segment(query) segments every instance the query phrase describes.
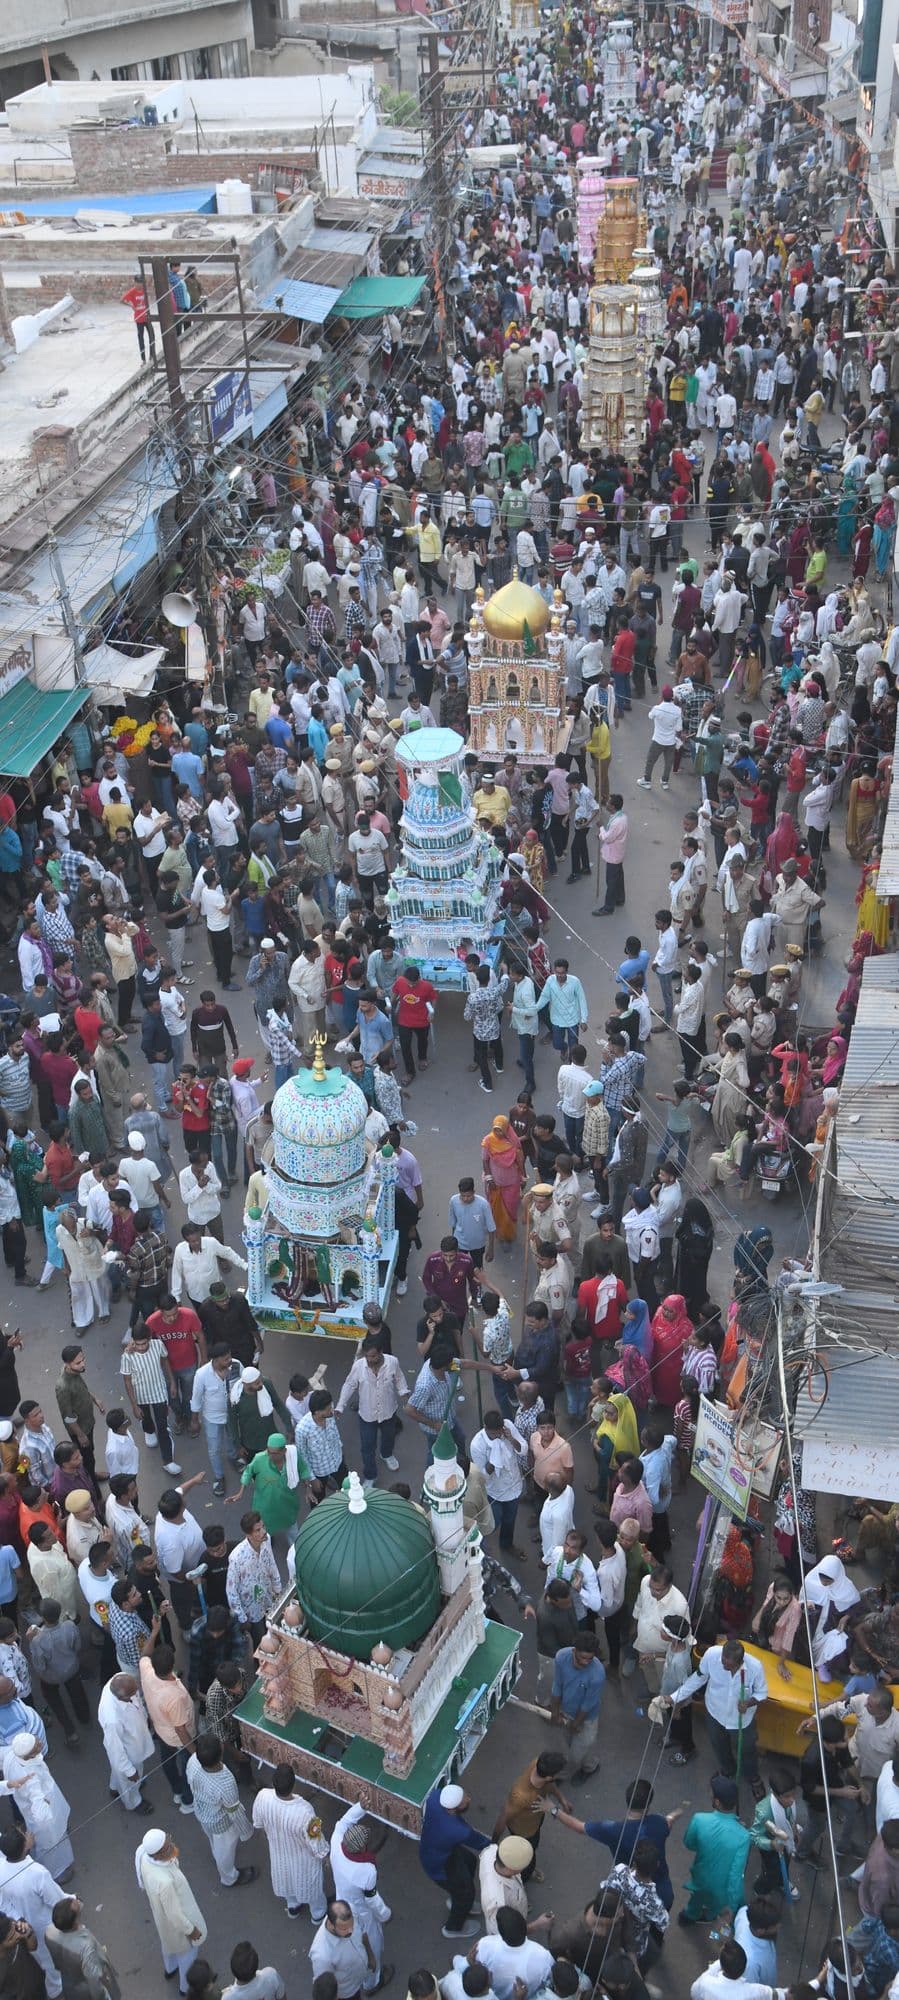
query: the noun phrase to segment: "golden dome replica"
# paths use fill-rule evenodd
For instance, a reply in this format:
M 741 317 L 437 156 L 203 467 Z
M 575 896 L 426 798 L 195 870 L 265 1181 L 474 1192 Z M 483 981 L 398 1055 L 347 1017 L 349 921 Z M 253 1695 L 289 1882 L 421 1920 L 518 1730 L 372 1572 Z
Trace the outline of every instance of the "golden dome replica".
M 257 1652 L 259 1676 L 236 1714 L 245 1750 L 268 1765 L 287 1764 L 304 1780 L 418 1838 L 425 1801 L 431 1790 L 457 1780 L 516 1684 L 521 1633 L 490 1619 L 485 1610 L 480 1533 L 464 1524 L 463 1505 L 467 1482 L 445 1421 L 424 1476 L 420 1505 L 379 1488 L 364 1489 L 356 1473 L 307 1515 L 299 1530 L 290 1561 L 295 1580 L 273 1609 Z
M 483 589 L 478 588 L 469 630 L 469 749 L 485 761 L 513 752 L 522 766 L 551 762 L 564 745 L 566 733 L 565 676 L 562 661 L 563 598 L 557 589 L 553 608 L 540 593 L 524 583 L 515 572 L 511 581 L 485 601 Z

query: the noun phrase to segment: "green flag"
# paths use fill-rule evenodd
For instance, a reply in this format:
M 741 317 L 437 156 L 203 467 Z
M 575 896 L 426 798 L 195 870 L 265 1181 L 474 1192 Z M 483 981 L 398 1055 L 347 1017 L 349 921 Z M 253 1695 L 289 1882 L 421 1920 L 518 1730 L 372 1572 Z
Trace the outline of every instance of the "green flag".
M 462 789 L 461 782 L 458 776 L 451 772 L 439 772 L 438 777 L 438 795 L 441 804 L 445 806 L 453 806 L 459 809 L 462 805 Z
M 527 620 L 523 620 L 523 650 L 525 657 L 532 657 L 537 651 L 536 643 L 532 634 Z

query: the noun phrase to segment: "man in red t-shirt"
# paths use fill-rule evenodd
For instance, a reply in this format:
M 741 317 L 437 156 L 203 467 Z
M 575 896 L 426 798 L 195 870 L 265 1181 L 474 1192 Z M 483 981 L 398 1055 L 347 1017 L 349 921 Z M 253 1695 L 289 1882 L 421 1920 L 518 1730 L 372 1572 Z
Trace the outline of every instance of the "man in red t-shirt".
M 610 670 L 612 675 L 617 708 L 623 713 L 631 711 L 631 677 L 636 648 L 636 637 L 628 627 L 618 632 L 612 646 L 610 658 Z
M 413 1032 L 416 1036 L 419 1064 L 423 1071 L 428 1067 L 427 1056 L 429 1027 L 437 997 L 435 987 L 427 980 L 422 978 L 417 966 L 409 963 L 395 981 L 393 991 L 394 1013 L 400 1045 L 406 1067 L 406 1082 L 411 1084 L 416 1074 L 412 1042 Z
M 139 274 L 134 280 L 131 286 L 122 297 L 122 302 L 130 306 L 133 315 L 138 341 L 141 359 L 145 359 L 145 342 L 148 346 L 150 359 L 155 359 L 155 335 L 152 321 L 150 317 L 147 293 Z
M 628 1303 L 628 1290 L 612 1271 L 610 1257 L 602 1256 L 597 1259 L 598 1274 L 580 1283 L 577 1295 L 577 1319 L 587 1322 L 594 1342 L 614 1343 L 620 1338 L 622 1315 Z
M 208 1072 L 199 1076 L 194 1065 L 184 1064 L 173 1088 L 173 1104 L 181 1115 L 182 1136 L 189 1161 L 199 1149 L 208 1152 L 211 1123 L 209 1107 L 209 1087 Z
M 146 1323 L 149 1333 L 163 1342 L 174 1382 L 173 1417 L 175 1431 L 182 1434 L 186 1428 L 194 1436 L 199 1434 L 200 1418 L 191 1411 L 191 1395 L 196 1368 L 207 1361 L 206 1342 L 199 1317 L 192 1308 L 178 1304 L 172 1293 L 168 1292 L 162 1295 L 159 1309 L 147 1317 Z

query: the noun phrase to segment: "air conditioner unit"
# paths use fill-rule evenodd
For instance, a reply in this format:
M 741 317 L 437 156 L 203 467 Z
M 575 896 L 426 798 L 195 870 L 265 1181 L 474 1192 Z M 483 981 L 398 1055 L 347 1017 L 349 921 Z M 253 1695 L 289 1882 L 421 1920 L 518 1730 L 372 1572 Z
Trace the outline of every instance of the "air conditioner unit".
M 777 45 L 777 37 L 771 33 L 759 32 L 757 39 L 758 54 L 772 60 L 776 57 Z

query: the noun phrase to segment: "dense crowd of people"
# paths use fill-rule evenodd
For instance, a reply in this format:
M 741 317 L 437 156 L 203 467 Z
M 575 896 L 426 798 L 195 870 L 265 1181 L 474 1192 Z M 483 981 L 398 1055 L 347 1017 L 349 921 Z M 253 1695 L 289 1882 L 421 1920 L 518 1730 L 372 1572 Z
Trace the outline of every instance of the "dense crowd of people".
M 220 1976 L 203 1894 L 253 1885 L 247 1927 L 265 1936 L 263 1868 L 238 1853 L 256 1835 L 276 1903 L 308 1921 L 313 2000 L 353 2000 L 393 1981 L 377 1862 L 384 1836 L 353 1806 L 328 1830 L 285 1766 L 270 1781 L 244 1751 L 236 1721 L 300 1518 L 358 1470 L 415 1504 L 421 1467 L 448 1420 L 467 1475 L 466 1524 L 480 1528 L 489 1615 L 535 1628 L 537 1709 L 546 1738 L 482 1830 L 459 1783 L 430 1794 L 419 1846 L 429 1964 L 404 1971 L 410 2000 L 653 2000 L 664 1988 L 677 1811 L 653 1810 L 659 1769 L 692 1761 L 697 1700 L 716 1774 L 683 1825 L 684 1927 L 712 1922 L 713 1962 L 692 1981 L 693 2000 L 756 2000 L 779 1988 L 778 1928 L 829 1840 L 857 1863 L 859 1917 L 847 1941 L 816 1939 L 818 1978 L 789 1991 L 879 1998 L 899 1977 L 899 1735 L 890 1611 L 845 1564 L 896 1564 L 896 1507 L 860 1496 L 830 1551 L 810 1492 L 782 1466 L 770 1509 L 777 1567 L 764 1566 L 761 1505 L 728 1525 L 699 1589 L 669 1519 L 688 1480 L 702 1396 L 743 1404 L 792 1263 L 775 1271 L 772 1230 L 736 1205 L 785 1184 L 810 1203 L 839 1096 L 865 961 L 889 939 L 876 873 L 896 727 L 896 640 L 884 613 L 899 497 L 898 348 L 874 240 L 855 244 L 864 281 L 848 343 L 843 249 L 825 201 L 833 164 L 829 135 L 758 85 L 740 50 L 706 54 L 692 13 L 652 16 L 629 112 L 603 101 L 601 22 L 569 13 L 508 48 L 473 140 L 503 151 L 458 200 L 453 335 L 425 370 L 390 315 L 369 378 L 295 403 L 279 456 L 236 472 L 211 533 L 232 723 L 223 727 L 191 683 L 157 706 L 141 753 L 115 728 L 90 764 L 63 754 L 37 807 L 2 800 L 2 896 L 17 911 L 14 990 L 0 997 L 0 1219 L 11 1283 L 52 1293 L 72 1338 L 41 1351 L 43 1403 L 22 1392 L 23 1338 L 0 1334 L 0 1994 L 117 2000 L 118 1976 L 68 1883 L 76 1864 L 52 1738 L 106 1757 L 116 1813 L 164 1818 L 141 1789 L 154 1768 L 211 1849 L 195 1883 L 166 1827 L 145 1830 L 134 1865 L 168 1976 L 196 2000 L 283 2000 L 285 1978 L 244 1940 Z M 469 1084 L 502 1100 L 438 1227 L 427 1220 L 412 1108 L 447 999 L 396 946 L 385 898 L 399 850 L 398 740 L 434 723 L 468 734 L 468 623 L 475 597 L 516 572 L 562 614 L 566 746 L 543 763 L 465 758 L 471 813 L 500 853 L 503 927 L 496 969 L 465 952 Z M 366 1097 L 369 1152 L 389 1143 L 396 1162 L 397 1296 L 422 1286 L 413 1335 L 370 1306 L 339 1392 L 272 1359 L 247 1299 L 229 1197 L 264 1208 L 274 1094 L 309 1058 L 324 1037 Z M 643 437 L 588 448 L 583 437 L 591 274 L 577 259 L 577 156 L 639 179 L 665 320 L 647 371 Z M 838 825 L 859 878 L 857 933 L 829 1031 L 805 1031 L 803 965 L 823 952 L 827 854 Z M 755 1649 L 844 1689 L 797 1759 L 760 1764 L 756 1713 L 772 1697 Z M 604 957 L 635 871 L 651 864 L 655 773 L 684 808 L 651 930 Z M 531 1913 L 541 1837 L 594 1839 L 606 1852 L 586 1908 Z M 649 1705 L 647 1745 L 635 1779 L 597 1757 L 631 1681 Z M 119 1316 L 121 1394 L 104 1408 L 82 1334 Z M 278 595 L 256 588 L 234 553 L 236 527 L 259 556 L 285 550 Z M 548 948 L 562 869 L 581 913 L 564 956 Z M 202 1527 L 187 1496 L 209 1477 L 218 1519 Z M 204 1468 L 183 1478 L 178 1440 L 202 1439 Z M 522 1328 L 505 1293 L 523 1248 Z M 462 1424 L 460 1382 L 478 1390 L 478 1424 Z M 168 1482 L 145 1508 L 153 1449 Z M 505 1084 L 508 1040 L 522 1076 Z

